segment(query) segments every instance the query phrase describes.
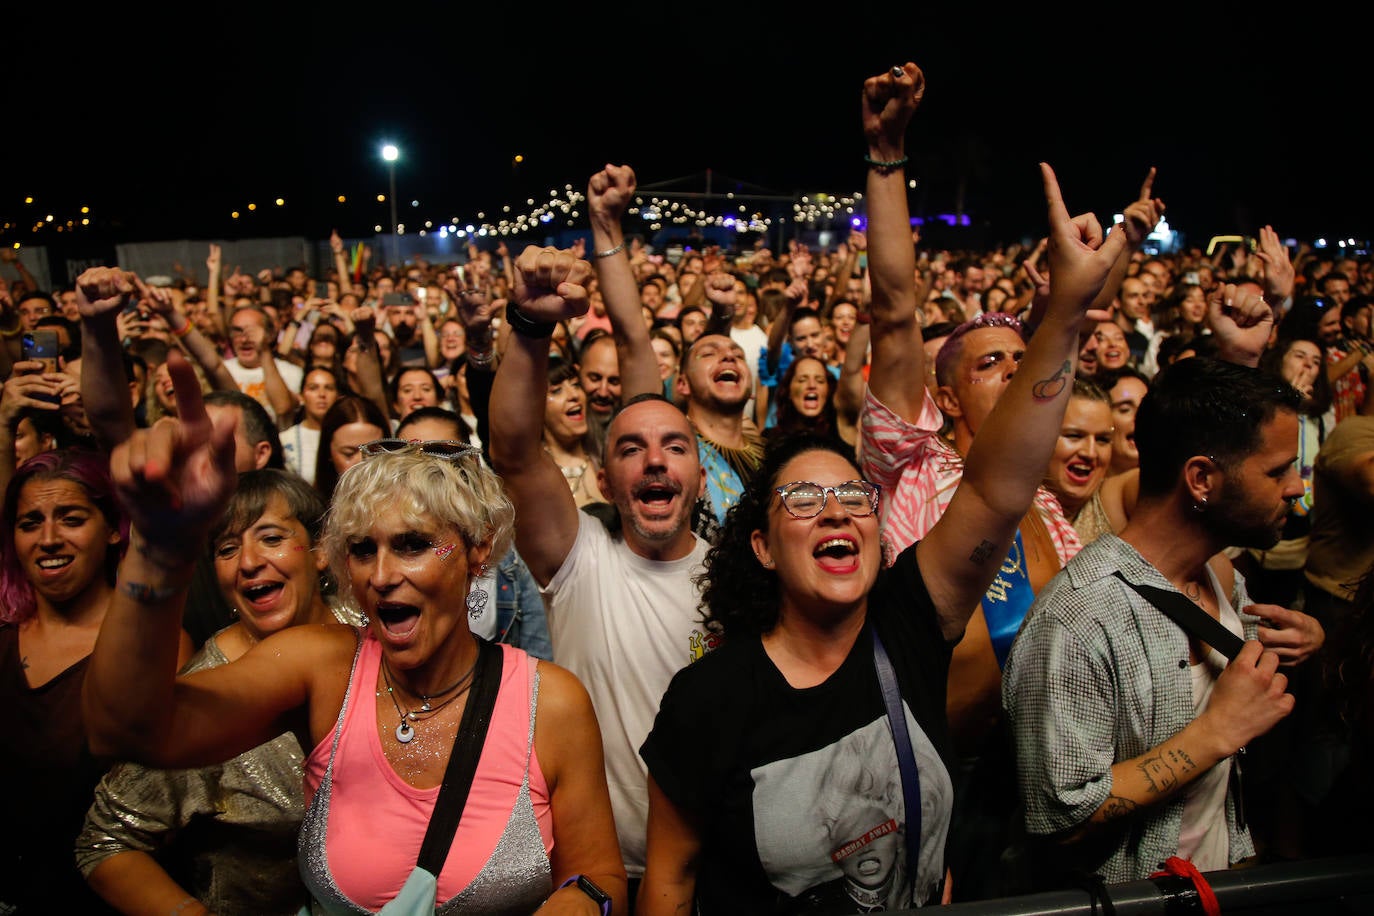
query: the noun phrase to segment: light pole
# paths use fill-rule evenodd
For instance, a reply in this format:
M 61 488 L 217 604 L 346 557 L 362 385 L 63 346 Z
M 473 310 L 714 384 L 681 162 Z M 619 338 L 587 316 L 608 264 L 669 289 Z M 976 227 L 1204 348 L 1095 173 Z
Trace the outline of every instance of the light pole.
M 395 177 L 395 164 L 399 156 L 399 150 L 394 144 L 388 143 L 382 147 L 381 154 L 383 159 L 387 162 L 389 175 L 389 195 L 393 256 L 394 262 L 399 265 L 400 261 L 399 251 L 398 226 Z

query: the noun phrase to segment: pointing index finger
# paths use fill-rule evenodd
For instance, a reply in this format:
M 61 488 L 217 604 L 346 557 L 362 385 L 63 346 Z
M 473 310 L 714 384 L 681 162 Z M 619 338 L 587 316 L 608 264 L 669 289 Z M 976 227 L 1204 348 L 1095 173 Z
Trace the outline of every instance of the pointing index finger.
M 1052 227 L 1068 221 L 1069 217 L 1054 171 L 1048 163 L 1041 161 L 1040 166 L 1045 196 L 1049 211 L 1049 220 Z
M 1145 202 L 1151 201 L 1152 195 L 1152 188 L 1156 173 L 1156 167 L 1152 166 L 1149 170 L 1146 177 L 1142 183 L 1138 200 Z

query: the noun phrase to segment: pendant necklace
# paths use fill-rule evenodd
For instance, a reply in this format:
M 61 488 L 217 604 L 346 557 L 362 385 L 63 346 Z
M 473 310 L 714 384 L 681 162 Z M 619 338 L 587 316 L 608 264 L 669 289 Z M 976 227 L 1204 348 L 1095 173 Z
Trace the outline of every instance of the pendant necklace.
M 423 704 L 416 710 L 403 709 L 396 697 L 386 660 L 382 658 L 382 671 L 387 687 L 387 692 L 400 719 L 394 733 L 399 743 L 408 744 L 416 737 L 416 730 L 410 723 L 422 721 L 437 713 L 454 700 L 465 693 L 467 688 L 459 689 L 469 682 L 475 670 L 476 662 L 452 685 L 432 695 L 419 695 Z M 437 704 L 431 701 L 449 694 L 453 695 Z M 377 691 L 379 698 L 382 691 Z

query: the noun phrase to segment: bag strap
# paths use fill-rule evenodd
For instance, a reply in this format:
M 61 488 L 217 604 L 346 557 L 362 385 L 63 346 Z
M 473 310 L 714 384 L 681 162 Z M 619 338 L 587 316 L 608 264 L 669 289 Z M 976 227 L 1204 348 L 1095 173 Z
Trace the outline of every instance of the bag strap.
M 496 698 L 500 686 L 503 650 L 484 639 L 476 638 L 479 655 L 474 676 L 474 684 L 462 717 L 441 786 L 419 854 L 417 865 L 437 878 L 445 862 L 464 809 L 493 712 Z
M 1128 580 L 1118 569 L 1114 575 L 1137 592 L 1159 610 L 1174 621 L 1186 632 L 1218 650 L 1230 661 L 1243 649 L 1244 641 L 1201 608 L 1179 593 L 1149 585 L 1137 584 Z
M 912 885 L 914 897 L 918 879 L 918 866 L 922 827 L 922 810 L 919 771 L 913 754 L 904 710 L 894 668 L 875 627 L 870 625 L 875 665 L 892 733 L 901 776 L 906 824 L 906 850 L 908 879 Z

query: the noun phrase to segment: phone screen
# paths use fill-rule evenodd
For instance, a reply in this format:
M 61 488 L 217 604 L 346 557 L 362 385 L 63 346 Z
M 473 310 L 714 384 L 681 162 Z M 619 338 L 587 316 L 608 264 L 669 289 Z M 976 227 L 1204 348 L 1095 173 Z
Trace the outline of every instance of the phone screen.
M 327 282 L 315 282 L 315 298 L 320 299 L 329 299 L 329 288 Z
M 22 341 L 23 357 L 27 360 L 37 360 L 44 363 L 44 372 L 54 372 L 58 371 L 57 363 L 61 348 L 59 336 L 55 330 L 41 328 L 24 334 Z

